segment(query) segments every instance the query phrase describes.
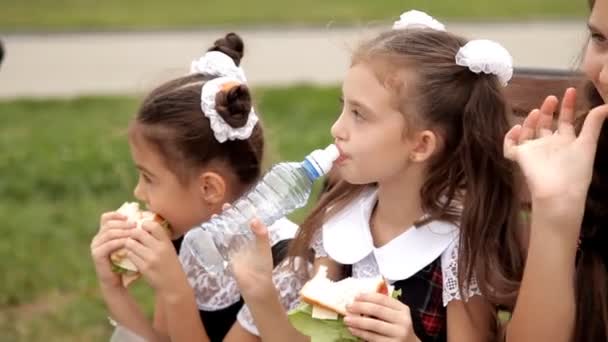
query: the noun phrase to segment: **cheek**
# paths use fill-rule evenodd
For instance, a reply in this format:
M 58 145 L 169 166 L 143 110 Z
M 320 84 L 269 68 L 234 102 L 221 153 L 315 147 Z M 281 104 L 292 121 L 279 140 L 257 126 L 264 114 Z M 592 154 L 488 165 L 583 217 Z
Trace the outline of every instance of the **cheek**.
M 207 206 L 203 205 L 199 198 L 192 196 L 188 196 L 189 194 L 180 194 L 180 201 L 176 201 L 170 204 L 171 206 L 172 215 L 179 227 L 179 232 L 183 234 L 193 227 L 210 219 L 211 215 L 218 213 L 213 211 Z
M 369 143 L 363 145 L 365 152 L 365 158 L 362 162 L 368 165 L 367 168 L 374 169 L 379 171 L 393 169 L 402 163 L 403 156 L 407 154 L 407 146 L 402 137 L 401 131 L 394 129 L 386 129 L 379 133 L 374 138 L 369 140 Z

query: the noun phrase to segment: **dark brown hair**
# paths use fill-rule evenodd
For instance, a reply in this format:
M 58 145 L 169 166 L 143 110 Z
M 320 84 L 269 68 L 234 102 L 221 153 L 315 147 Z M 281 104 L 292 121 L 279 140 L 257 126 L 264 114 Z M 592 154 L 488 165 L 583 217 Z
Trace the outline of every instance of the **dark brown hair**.
M 522 267 L 522 257 L 517 253 L 509 253 L 510 249 L 519 250 L 515 236 L 518 215 L 513 172 L 515 166 L 502 157 L 502 140 L 509 127 L 504 92 L 495 75 L 477 74 L 455 63 L 455 55 L 466 40 L 450 33 L 426 29 L 416 30 L 389 30 L 361 45 L 354 53 L 352 64 L 366 63 L 376 71 L 381 82 L 390 86 L 394 91 L 397 108 L 403 113 L 410 112 L 416 113 L 413 118 L 407 118 L 415 128 L 435 130 L 442 137 L 443 147 L 432 159 L 428 175 L 420 193 L 423 209 L 434 220 L 446 220 L 460 225 L 459 277 L 461 286 L 470 282 L 474 273 L 483 293 L 499 303 L 514 301 Z M 358 195 L 363 188 L 340 181 L 322 198 L 301 226 L 292 249 L 292 255 L 306 255 L 311 240 L 324 221 Z M 405 70 L 409 73 L 407 88 L 402 86 L 403 80 L 398 75 Z
M 591 182 L 587 196 L 581 230 L 580 245 L 576 262 L 576 277 L 575 286 L 576 308 L 576 323 L 572 341 L 608 341 L 608 220 L 608 125 L 604 123 L 599 137 Z M 598 91 L 592 83 L 588 82 L 585 90 L 590 108 L 605 104 Z M 582 127 L 584 117 L 578 119 L 578 130 Z M 590 8 L 592 11 L 596 1 L 588 0 Z
M 585 205 L 585 210 L 581 230 L 580 245 L 577 257 L 575 290 L 576 302 L 576 322 L 573 341 L 603 341 L 608 340 L 608 220 L 608 125 L 604 123 L 599 137 L 592 178 Z M 589 82 L 588 93 L 591 106 L 604 104 L 594 86 Z M 584 116 L 578 119 L 578 129 L 583 126 Z
M 169 167 L 183 183 L 193 171 L 197 171 L 212 161 L 224 163 L 242 185 L 249 185 L 255 182 L 260 175 L 264 144 L 263 131 L 260 122 L 255 126 L 250 137 L 245 140 L 228 140 L 222 143 L 217 141 L 211 128 L 209 120 L 201 110 L 201 90 L 204 83 L 217 77 L 216 75 L 194 74 L 172 80 L 154 89 L 144 100 L 138 112 L 131 131 L 140 134 L 160 152 Z M 216 97 L 216 109 L 226 123 L 235 128 L 244 126 L 247 122 L 252 105 L 251 93 L 246 85 L 238 85 L 218 93 Z M 230 33 L 216 41 L 209 51 L 220 51 L 230 56 L 238 66 L 244 52 L 244 43 L 236 33 Z

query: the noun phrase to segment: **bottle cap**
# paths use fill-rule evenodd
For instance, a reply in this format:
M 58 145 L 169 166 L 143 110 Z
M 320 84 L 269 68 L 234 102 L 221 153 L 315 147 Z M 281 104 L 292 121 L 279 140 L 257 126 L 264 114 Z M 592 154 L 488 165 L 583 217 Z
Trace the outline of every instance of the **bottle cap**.
M 333 143 L 322 150 L 320 149 L 311 152 L 307 158 L 311 163 L 319 175 L 322 176 L 328 173 L 331 169 L 335 160 L 338 158 L 340 153 L 337 147 Z

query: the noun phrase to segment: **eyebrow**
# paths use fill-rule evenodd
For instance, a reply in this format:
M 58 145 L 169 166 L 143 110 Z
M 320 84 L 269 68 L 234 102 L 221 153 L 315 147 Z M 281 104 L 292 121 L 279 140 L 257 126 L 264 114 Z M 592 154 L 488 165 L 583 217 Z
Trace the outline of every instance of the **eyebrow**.
M 348 100 L 349 103 L 354 106 L 362 108 L 363 110 L 367 112 L 372 113 L 374 112 L 370 107 L 356 100 Z

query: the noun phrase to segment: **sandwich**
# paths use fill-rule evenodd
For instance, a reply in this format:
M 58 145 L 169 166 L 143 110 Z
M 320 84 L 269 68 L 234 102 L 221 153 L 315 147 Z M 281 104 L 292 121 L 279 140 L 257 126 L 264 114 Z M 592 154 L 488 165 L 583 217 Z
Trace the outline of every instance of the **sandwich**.
M 308 281 L 302 288 L 300 292 L 301 305 L 288 313 L 290 322 L 302 333 L 308 336 L 315 341 L 359 341 L 348 330 L 343 322 L 343 318 L 347 313 L 346 307 L 354 301 L 356 296 L 363 293 L 378 293 L 386 295 L 394 295 L 393 287 L 387 283 L 385 279 L 380 276 L 368 278 L 346 278 L 335 282 L 327 277 L 327 267 L 321 266 L 315 276 Z
M 110 256 L 113 271 L 121 275 L 122 285 L 126 287 L 139 278 L 140 274 L 137 267 L 127 256 L 127 251 L 124 247 L 115 251 Z M 168 232 L 170 228 L 167 222 L 159 215 L 149 211 L 145 211 L 141 210 L 138 202 L 126 202 L 116 211 L 119 213 L 126 216 L 128 221 L 136 222 L 137 226 L 133 229 L 141 229 L 143 223 L 147 221 L 155 221 L 162 225 Z

